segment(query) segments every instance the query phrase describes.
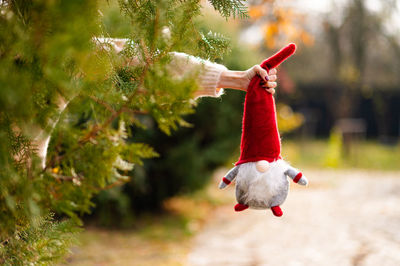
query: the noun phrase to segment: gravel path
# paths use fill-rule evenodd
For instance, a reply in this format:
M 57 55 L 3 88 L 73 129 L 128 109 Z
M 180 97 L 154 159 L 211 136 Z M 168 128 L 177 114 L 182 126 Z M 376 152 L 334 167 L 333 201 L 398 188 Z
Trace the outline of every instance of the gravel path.
M 325 170 L 310 170 L 304 171 L 310 182 L 310 186 L 306 188 L 291 184 L 291 192 L 282 207 L 284 214 L 281 218 L 274 217 L 270 211 L 247 210 L 240 213 L 235 213 L 232 206 L 236 203 L 232 197 L 232 205 L 219 207 L 205 227 L 194 240 L 193 248 L 188 257 L 189 265 L 238 265 L 242 266 L 269 265 L 338 265 L 342 266 L 349 265 L 400 265 L 400 172 L 384 172 L 351 170 L 345 171 Z M 234 192 L 233 187 L 222 192 L 233 196 Z M 223 176 L 223 171 L 216 176 Z

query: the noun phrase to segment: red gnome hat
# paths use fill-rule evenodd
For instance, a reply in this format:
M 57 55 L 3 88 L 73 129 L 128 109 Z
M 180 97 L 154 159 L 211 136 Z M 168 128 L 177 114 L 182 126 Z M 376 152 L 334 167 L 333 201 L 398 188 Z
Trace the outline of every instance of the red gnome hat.
M 246 95 L 245 100 L 242 126 L 241 149 L 241 154 L 239 160 L 236 165 L 248 162 L 253 162 L 261 160 L 265 160 L 271 162 L 281 159 L 281 146 L 279 133 L 277 123 L 275 104 L 273 96 L 262 87 L 263 80 L 260 76 L 256 75 L 250 82 Z M 292 43 L 282 49 L 274 55 L 264 61 L 260 66 L 268 71 L 276 67 L 295 52 L 296 46 Z

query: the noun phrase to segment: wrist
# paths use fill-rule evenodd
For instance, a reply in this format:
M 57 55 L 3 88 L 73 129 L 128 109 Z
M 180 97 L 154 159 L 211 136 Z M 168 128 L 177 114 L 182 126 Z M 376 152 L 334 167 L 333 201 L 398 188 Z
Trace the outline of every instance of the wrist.
M 245 71 L 233 71 L 227 70 L 222 72 L 217 86 L 220 88 L 228 88 L 240 90 L 246 90 L 249 82 Z

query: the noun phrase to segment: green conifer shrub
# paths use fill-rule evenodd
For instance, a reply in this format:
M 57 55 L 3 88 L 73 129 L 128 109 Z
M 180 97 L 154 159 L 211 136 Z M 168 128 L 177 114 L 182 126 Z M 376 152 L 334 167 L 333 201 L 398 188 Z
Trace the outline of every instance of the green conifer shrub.
M 98 0 L 2 0 L 0 4 L 0 220 L 0 263 L 5 265 L 52 264 L 62 258 L 72 241 L 77 227 L 82 224 L 78 216 L 91 210 L 93 196 L 102 190 L 117 186 L 129 180 L 126 174 L 132 169 L 132 164 L 141 164 L 142 159 L 158 155 L 148 143 L 136 141 L 128 125 L 146 126 L 140 117 L 144 115 L 152 117 L 162 131 L 168 134 L 185 123 L 181 116 L 193 112 L 193 103 L 189 101 L 196 86 L 193 75 L 178 81 L 169 77 L 166 66 L 170 60 L 169 51 L 180 51 L 211 58 L 213 53 L 225 49 L 221 36 L 199 31 L 192 19 L 201 13 L 200 1 L 150 0 L 119 0 L 120 13 L 130 24 L 129 33 L 123 36 L 132 39 L 132 45 L 119 54 L 98 47 L 92 39 L 96 36 L 108 36 L 107 30 L 101 20 Z M 236 0 L 221 0 L 210 2 L 224 15 L 243 14 L 243 6 Z M 39 134 L 51 134 L 51 141 L 44 168 L 36 152 L 38 148 L 33 141 Z M 57 102 L 61 97 L 69 103 L 60 116 Z M 124 62 L 133 56 L 139 59 L 140 65 L 127 67 Z M 170 28 L 171 36 L 166 39 L 162 32 L 164 27 Z M 53 213 L 57 213 L 57 219 L 53 219 Z

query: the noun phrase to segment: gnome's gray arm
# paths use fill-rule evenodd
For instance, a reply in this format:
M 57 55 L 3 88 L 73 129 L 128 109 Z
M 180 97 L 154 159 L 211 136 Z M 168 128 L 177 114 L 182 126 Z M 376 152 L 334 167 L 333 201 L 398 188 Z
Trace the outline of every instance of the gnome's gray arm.
M 297 183 L 304 186 L 308 184 L 308 181 L 306 177 L 302 175 L 302 173 L 298 170 L 292 167 L 289 167 L 289 169 L 285 171 L 285 175 L 286 175 L 292 179 L 293 179 L 293 182 Z
M 239 166 L 235 166 L 227 173 L 225 177 L 223 177 L 219 185 L 219 188 L 222 189 L 224 188 L 232 182 L 236 177 L 238 173 Z

